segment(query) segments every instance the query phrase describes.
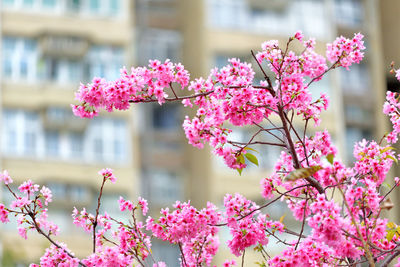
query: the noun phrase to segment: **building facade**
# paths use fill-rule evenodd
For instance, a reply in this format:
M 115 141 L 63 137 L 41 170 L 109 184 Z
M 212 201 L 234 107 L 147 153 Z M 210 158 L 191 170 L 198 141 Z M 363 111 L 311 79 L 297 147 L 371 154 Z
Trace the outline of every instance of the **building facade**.
M 74 93 L 78 88 L 80 82 L 88 82 L 94 77 L 104 77 L 110 79 L 118 77 L 120 68 L 124 65 L 132 65 L 134 43 L 132 25 L 134 15 L 132 2 L 127 0 L 71 1 L 55 0 L 2 0 L 0 18 L 1 50 L 0 56 L 1 66 L 0 90 L 1 94 L 1 169 L 8 169 L 16 185 L 29 178 L 37 183 L 47 185 L 53 192 L 53 199 L 49 211 L 49 219 L 59 224 L 62 233 L 56 239 L 63 240 L 77 255 L 84 256 L 91 251 L 90 238 L 73 224 L 71 215 L 73 207 L 80 209 L 85 207 L 93 213 L 102 178 L 97 172 L 106 167 L 114 169 L 119 181 L 114 185 L 107 185 L 103 200 L 103 207 L 116 216 L 120 216 L 116 210 L 119 195 L 133 198 L 138 195 L 138 184 L 139 166 L 134 159 L 138 157 L 137 152 L 137 138 L 132 113 L 101 114 L 99 118 L 88 120 L 77 118 L 72 115 L 70 104 L 74 101 Z M 1 237 L 3 266 L 25 265 L 31 262 L 37 262 L 48 244 L 41 236 L 31 232 L 27 242 L 18 236 L 15 223 L 9 223 L 1 226 Z M 10 201 L 8 194 L 3 194 L 3 201 Z

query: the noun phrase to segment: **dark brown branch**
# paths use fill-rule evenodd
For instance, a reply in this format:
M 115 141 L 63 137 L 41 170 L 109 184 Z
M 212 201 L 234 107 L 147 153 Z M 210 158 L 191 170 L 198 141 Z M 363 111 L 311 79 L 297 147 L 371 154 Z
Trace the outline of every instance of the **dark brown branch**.
M 381 267 L 385 267 L 389 266 L 389 265 L 396 257 L 400 255 L 400 250 L 396 250 L 394 253 L 384 260 L 381 266 Z
M 380 203 L 382 203 L 385 199 L 394 189 L 394 187 L 395 189 L 398 185 L 399 187 L 400 181 L 398 182 L 385 194 L 379 202 Z
M 188 266 L 186 262 L 184 254 L 181 243 L 178 243 L 178 244 L 181 254 L 183 266 L 186 267 Z
M 175 89 L 174 91 L 171 81 L 169 84 L 170 88 L 174 95 L 177 100 L 178 97 L 175 92 Z
M 286 138 L 288 143 L 288 147 L 287 148 L 291 154 L 293 158 L 294 166 L 297 169 L 301 168 L 300 162 L 299 161 L 297 155 L 292 138 L 291 138 L 286 119 L 286 115 L 282 107 L 278 105 L 279 112 L 279 116 L 282 122 L 283 130 L 284 128 Z M 306 178 L 305 179 L 321 194 L 325 193 L 324 192 L 323 188 L 319 182 L 314 178 L 310 176 Z
M 214 92 L 214 90 L 212 90 L 210 91 L 187 96 L 171 98 L 165 98 L 164 100 L 167 102 L 172 102 L 187 99 L 191 99 L 199 97 L 206 96 Z M 158 99 L 141 99 L 137 100 L 129 100 L 129 103 L 149 103 L 158 102 Z
M 93 253 L 97 252 L 96 251 L 96 233 L 97 221 L 99 213 L 99 211 L 101 203 L 101 199 L 104 186 L 104 185 L 106 181 L 106 177 L 103 177 L 103 179 L 99 194 L 97 202 L 97 205 L 95 217 L 93 222 Z
M 297 250 L 297 248 L 300 242 L 302 235 L 304 231 L 305 222 L 306 218 L 306 214 L 308 198 L 307 198 L 305 202 L 305 204 L 303 212 L 303 217 L 301 229 L 298 239 L 298 240 L 295 246 L 295 250 Z M 307 197 L 307 194 L 306 195 Z
M 246 145 L 243 147 L 247 147 L 249 145 L 259 144 L 266 145 L 276 146 L 285 147 L 285 146 L 286 145 L 277 143 L 269 142 L 258 141 L 250 142 L 244 142 L 230 141 L 226 141 L 229 143 L 235 145 L 235 144 L 238 145 Z
M 258 61 L 253 50 L 251 50 L 251 53 L 253 57 L 257 63 L 264 76 L 265 80 L 266 79 L 269 86 L 269 88 L 267 88 L 273 97 L 275 97 L 276 94 L 274 90 L 273 89 L 272 83 L 269 77 L 266 73 L 261 65 Z

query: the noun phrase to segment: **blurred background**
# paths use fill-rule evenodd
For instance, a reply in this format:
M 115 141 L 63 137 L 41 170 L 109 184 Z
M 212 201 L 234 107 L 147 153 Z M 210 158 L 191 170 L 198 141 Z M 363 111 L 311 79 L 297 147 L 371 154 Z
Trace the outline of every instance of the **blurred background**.
M 102 210 L 117 218 L 125 218 L 119 211 L 117 201 L 120 195 L 134 200 L 140 195 L 149 200 L 152 215 L 157 216 L 159 209 L 172 204 L 175 200 L 190 201 L 197 207 L 203 207 L 208 199 L 222 208 L 224 194 L 239 192 L 258 203 L 264 203 L 260 193 L 260 180 L 268 175 L 279 153 L 278 149 L 260 147 L 260 167 L 248 167 L 241 176 L 223 165 L 222 161 L 212 156 L 209 149 L 197 150 L 188 145 L 181 126 L 186 111 L 179 103 L 165 106 L 140 104 L 125 112 L 105 113 L 92 120 L 79 119 L 72 115 L 70 105 L 80 82 L 88 82 L 95 76 L 116 79 L 122 66 L 147 65 L 149 59 L 170 59 L 184 64 L 194 78 L 207 75 L 213 66 L 221 67 L 227 64 L 227 58 L 236 57 L 254 63 L 250 51 L 260 49 L 260 43 L 270 39 L 279 39 L 283 45 L 296 30 L 302 30 L 306 37 L 316 37 L 317 51 L 324 54 L 326 44 L 339 35 L 350 37 L 356 32 L 364 33 L 367 49 L 362 64 L 352 66 L 351 71 L 335 70 L 314 85 L 313 92 L 317 97 L 322 90 L 329 95 L 331 102 L 329 111 L 324 114 L 322 126 L 314 130 L 328 129 L 344 160 L 351 164 L 354 142 L 363 138 L 379 138 L 390 129 L 388 122 L 381 113 L 386 91 L 399 89 L 399 84 L 389 75 L 390 63 L 394 59 L 400 67 L 400 40 L 398 16 L 400 12 L 400 1 L 395 0 L 124 0 L 0 0 L 0 96 L 1 152 L 0 169 L 8 169 L 16 184 L 29 178 L 38 183 L 46 185 L 53 191 L 53 202 L 50 206 L 50 219 L 59 224 L 61 232 L 57 240 L 62 240 L 81 258 L 91 252 L 91 242 L 89 236 L 72 224 L 71 214 L 73 206 L 94 211 L 101 178 L 96 172 L 105 167 L 113 168 L 118 179 L 116 184 L 107 185 L 103 195 Z M 2 266 L 26 266 L 33 261 L 37 263 L 48 243 L 35 233 L 29 233 L 27 242 L 18 236 L 15 221 L 0 226 L 0 254 Z M 153 250 L 156 258 L 163 260 L 170 266 L 178 266 L 178 249 L 162 242 L 153 242 Z M 279 218 L 285 211 L 285 203 L 279 203 L 268 211 L 273 218 Z M 239 141 L 251 137 L 252 128 L 236 130 L 234 137 Z M 223 245 L 214 262 L 218 265 L 228 257 L 227 248 Z M 262 260 L 248 250 L 249 264 Z M 268 246 L 270 251 L 278 251 L 281 246 L 272 240 Z M 296 222 L 288 215 L 283 223 L 296 228 Z M 222 230 L 221 243 L 229 239 L 229 232 Z M 9 194 L 2 194 L 2 203 L 11 201 Z M 258 72 L 257 81 L 263 77 Z M 396 210 L 392 216 L 398 218 Z

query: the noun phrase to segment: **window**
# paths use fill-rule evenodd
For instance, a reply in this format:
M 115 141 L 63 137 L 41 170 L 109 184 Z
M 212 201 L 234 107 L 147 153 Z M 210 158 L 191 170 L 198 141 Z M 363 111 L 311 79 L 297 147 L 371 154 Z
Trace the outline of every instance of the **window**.
M 155 129 L 164 130 L 170 130 L 177 129 L 181 124 L 179 120 L 179 106 L 177 105 L 166 105 L 161 107 L 160 105 L 156 104 L 157 105 L 153 105 L 152 116 L 153 126 Z
M 48 8 L 54 8 L 56 5 L 56 0 L 42 0 L 42 3 L 43 7 Z
M 89 7 L 92 12 L 95 13 L 99 12 L 100 6 L 100 0 L 90 0 L 89 3 Z
M 96 46 L 91 47 L 87 55 L 87 59 L 88 79 L 95 77 L 102 77 L 111 80 L 118 78 L 120 74 L 119 70 L 123 64 L 123 49 L 119 47 L 105 46 Z
M 40 122 L 38 114 L 33 112 L 18 110 L 4 110 L 3 113 L 2 141 L 3 145 L 3 152 L 7 155 L 32 156 L 37 155 L 38 151 L 38 142 L 40 131 Z
M 165 205 L 172 204 L 175 200 L 179 200 L 183 198 L 183 194 L 184 190 L 182 180 L 175 174 L 164 171 L 159 170 L 155 170 L 150 172 L 149 178 L 151 183 L 149 190 L 151 202 L 161 205 Z
M 16 4 L 14 3 L 18 0 L 2 0 L 2 5 L 5 7 L 12 7 Z
M 122 0 L 88 0 L 88 12 L 89 14 L 106 16 L 115 16 L 119 14 L 120 8 L 120 1 Z
M 324 1 L 314 0 L 299 0 L 295 1 L 290 9 L 290 13 L 287 18 L 289 21 L 291 17 L 294 17 L 296 22 L 289 26 L 293 34 L 297 29 L 302 29 L 305 35 L 310 36 L 317 38 L 323 38 L 329 36 L 329 26 L 327 22 L 327 16 Z
M 49 107 L 46 111 L 46 119 L 53 123 L 56 122 L 64 122 L 67 118 L 70 113 L 64 108 L 58 107 Z
M 346 105 L 345 110 L 346 121 L 356 123 L 370 125 L 374 122 L 370 119 L 374 117 L 373 116 L 372 111 L 368 109 L 361 106 L 356 105 L 352 104 L 354 105 Z
M 78 13 L 82 7 L 82 1 L 80 0 L 67 0 L 67 10 L 71 12 Z
M 253 32 L 284 35 L 292 34 L 300 28 L 305 34 L 321 38 L 329 36 L 329 26 L 326 22 L 325 6 L 323 1 L 315 0 L 306 0 L 288 1 L 280 0 L 270 1 L 266 4 L 263 0 L 258 1 L 240 0 L 208 0 L 207 4 L 209 19 L 209 24 L 213 27 L 222 28 L 237 29 Z
M 211 26 L 225 28 L 242 28 L 247 26 L 249 14 L 248 9 L 244 0 L 209 0 L 207 3 L 209 9 L 207 13 L 209 14 L 209 19 Z
M 59 149 L 60 151 L 59 145 L 60 147 L 60 135 L 58 131 L 46 131 L 45 134 L 45 146 L 46 156 L 59 156 L 60 152 Z
M 48 13 L 57 10 L 61 10 L 64 12 L 68 12 L 77 14 L 88 15 L 86 14 L 93 15 L 112 16 L 116 16 L 120 14 L 121 8 L 121 0 L 2 0 L 3 6 L 10 9 L 15 9 L 19 11 L 28 12 L 46 12 Z
M 83 155 L 83 134 L 79 133 L 70 133 L 69 136 L 69 157 L 73 159 L 81 159 Z
M 372 139 L 372 131 L 369 129 L 360 128 L 356 127 L 347 127 L 346 130 L 346 147 L 349 149 L 346 149 L 346 153 L 347 161 L 350 162 L 354 161 L 353 150 L 355 143 L 360 141 L 364 138 L 368 140 Z
M 126 147 L 129 146 L 129 141 L 127 137 L 127 126 L 125 120 L 113 119 L 103 119 L 97 118 L 92 120 L 87 131 L 86 136 L 89 147 L 88 154 L 93 160 L 97 161 L 114 162 L 118 163 L 123 162 L 127 160 L 127 152 Z
M 23 0 L 23 5 L 27 7 L 29 7 L 33 6 L 34 2 L 34 0 Z
M 70 185 L 69 188 L 69 195 L 70 199 L 76 202 L 80 203 L 84 202 L 88 202 L 90 201 L 91 191 L 88 187 L 81 185 Z
M 340 74 L 342 87 L 344 87 L 344 93 L 353 93 L 357 94 L 364 93 L 368 92 L 370 90 L 369 85 L 370 85 L 368 71 L 366 64 L 361 63 L 359 64 L 355 64 L 350 67 L 350 70 L 345 70 L 347 69 L 342 68 Z
M 48 108 L 46 123 L 41 118 L 37 112 L 33 112 L 22 110 L 15 110 L 7 109 L 3 110 L 2 131 L 2 152 L 7 156 L 45 156 L 54 159 L 84 160 L 90 162 L 102 161 L 116 163 L 123 163 L 127 161 L 130 144 L 128 136 L 128 127 L 125 120 L 121 119 L 98 119 L 91 120 L 85 132 L 75 132 L 64 127 L 68 118 L 61 108 Z M 55 124 L 57 119 L 61 123 Z
M 147 65 L 149 59 L 157 59 L 162 61 L 169 59 L 174 62 L 180 61 L 181 55 L 180 53 L 182 44 L 182 38 L 179 32 L 170 30 L 164 30 L 148 29 L 143 35 L 141 39 L 140 37 L 138 48 L 138 57 L 141 65 Z
M 120 9 L 120 0 L 110 0 L 110 14 L 113 15 L 118 14 L 118 13 Z
M 363 19 L 363 8 L 362 4 L 360 0 L 335 0 L 334 3 L 335 3 L 335 7 L 336 21 L 341 24 L 352 26 L 357 26 L 361 24 Z
M 4 6 L 4 7 L 9 8 L 16 9 L 20 11 L 28 12 L 37 11 L 42 12 L 43 10 L 48 11 L 52 11 L 56 9 L 54 8 L 60 7 L 62 3 L 62 1 L 50 0 L 3 0 L 2 2 Z
M 3 74 L 5 78 L 10 80 L 17 81 L 21 80 L 30 81 L 34 81 L 36 78 L 38 58 L 38 53 L 36 41 L 31 39 L 21 38 L 8 37 L 4 37 L 2 43 L 2 52 L 3 56 L 2 58 Z
M 16 153 L 17 147 L 17 129 L 18 131 L 17 122 L 17 115 L 16 113 L 8 112 L 4 111 L 6 112 L 3 112 L 3 128 L 2 126 L 3 132 L 2 134 L 3 138 L 3 145 L 4 153 L 8 154 L 11 153 Z
M 92 195 L 91 188 L 84 185 L 79 184 L 68 184 L 68 183 L 52 181 L 47 185 L 52 192 L 53 196 L 53 201 L 61 203 L 69 203 L 77 205 L 83 205 L 84 202 L 90 202 Z
M 40 127 L 40 123 L 39 119 L 38 114 L 29 112 L 23 112 L 24 134 L 24 143 L 23 141 L 24 152 L 28 155 L 35 155 L 37 152 L 37 142 L 39 135 Z
M 45 65 L 45 72 L 43 76 L 44 80 L 49 80 L 60 84 L 71 83 L 75 83 L 79 82 L 82 78 L 83 68 L 82 62 L 76 60 L 57 58 L 47 57 L 49 58 L 44 59 Z

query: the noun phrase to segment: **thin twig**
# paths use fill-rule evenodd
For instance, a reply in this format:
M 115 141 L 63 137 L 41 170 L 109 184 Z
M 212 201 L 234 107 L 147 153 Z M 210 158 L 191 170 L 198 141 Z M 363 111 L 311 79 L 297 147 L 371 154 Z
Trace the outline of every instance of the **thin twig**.
M 173 90 L 172 82 L 169 83 L 170 88 L 174 95 L 177 100 L 178 96 L 176 94 L 174 88 Z
M 304 230 L 305 223 L 306 217 L 306 213 L 307 209 L 308 197 L 305 202 L 305 204 L 303 212 L 303 217 L 301 229 L 298 239 L 298 240 L 295 246 L 295 250 L 297 250 L 297 248 L 300 242 L 302 234 L 303 234 Z M 307 197 L 307 192 L 306 195 Z
M 199 97 L 203 97 L 208 95 L 214 92 L 214 90 L 210 90 L 210 91 L 187 96 L 178 97 L 174 98 L 165 98 L 163 99 L 167 102 L 172 102 L 186 99 L 190 99 Z M 150 98 L 152 99 L 145 99 L 129 100 L 129 103 L 147 103 L 158 102 L 158 99 L 154 99 Z
M 228 139 L 227 143 L 232 144 L 240 145 L 244 145 L 243 149 L 244 148 L 250 145 L 258 144 L 267 145 L 276 146 L 285 147 L 287 147 L 283 144 L 268 142 L 259 141 L 249 142 L 244 143 L 246 142 L 229 141 Z
M 387 267 L 391 262 L 392 261 L 398 256 L 400 255 L 400 250 L 397 250 L 397 251 L 384 260 L 381 266 L 382 267 Z
M 93 253 L 97 252 L 96 251 L 96 233 L 97 221 L 99 213 L 99 211 L 101 203 L 101 199 L 104 185 L 106 181 L 106 177 L 103 177 L 103 179 L 99 194 L 97 202 L 97 205 L 95 217 L 93 222 Z
M 184 254 L 181 243 L 178 243 L 179 248 L 181 253 L 182 263 L 183 261 L 183 266 L 187 266 L 186 267 L 188 266 L 186 262 Z
M 273 97 L 275 97 L 276 94 L 274 90 L 273 89 L 272 83 L 269 77 L 266 73 L 261 65 L 258 61 L 253 50 L 251 50 L 251 53 L 253 57 L 257 63 L 264 76 L 265 80 L 266 79 L 269 86 L 269 88 L 267 88 Z
M 303 187 L 312 186 L 309 184 L 305 184 L 293 188 L 289 190 L 284 193 L 280 193 L 282 194 L 269 202 L 251 211 L 247 214 L 237 219 L 237 221 L 239 221 L 262 209 L 267 207 L 275 202 L 279 200 L 284 196 L 295 190 L 299 189 Z M 212 225 L 218 227 L 227 225 L 227 223 L 220 223 L 222 224 L 218 224 Z

